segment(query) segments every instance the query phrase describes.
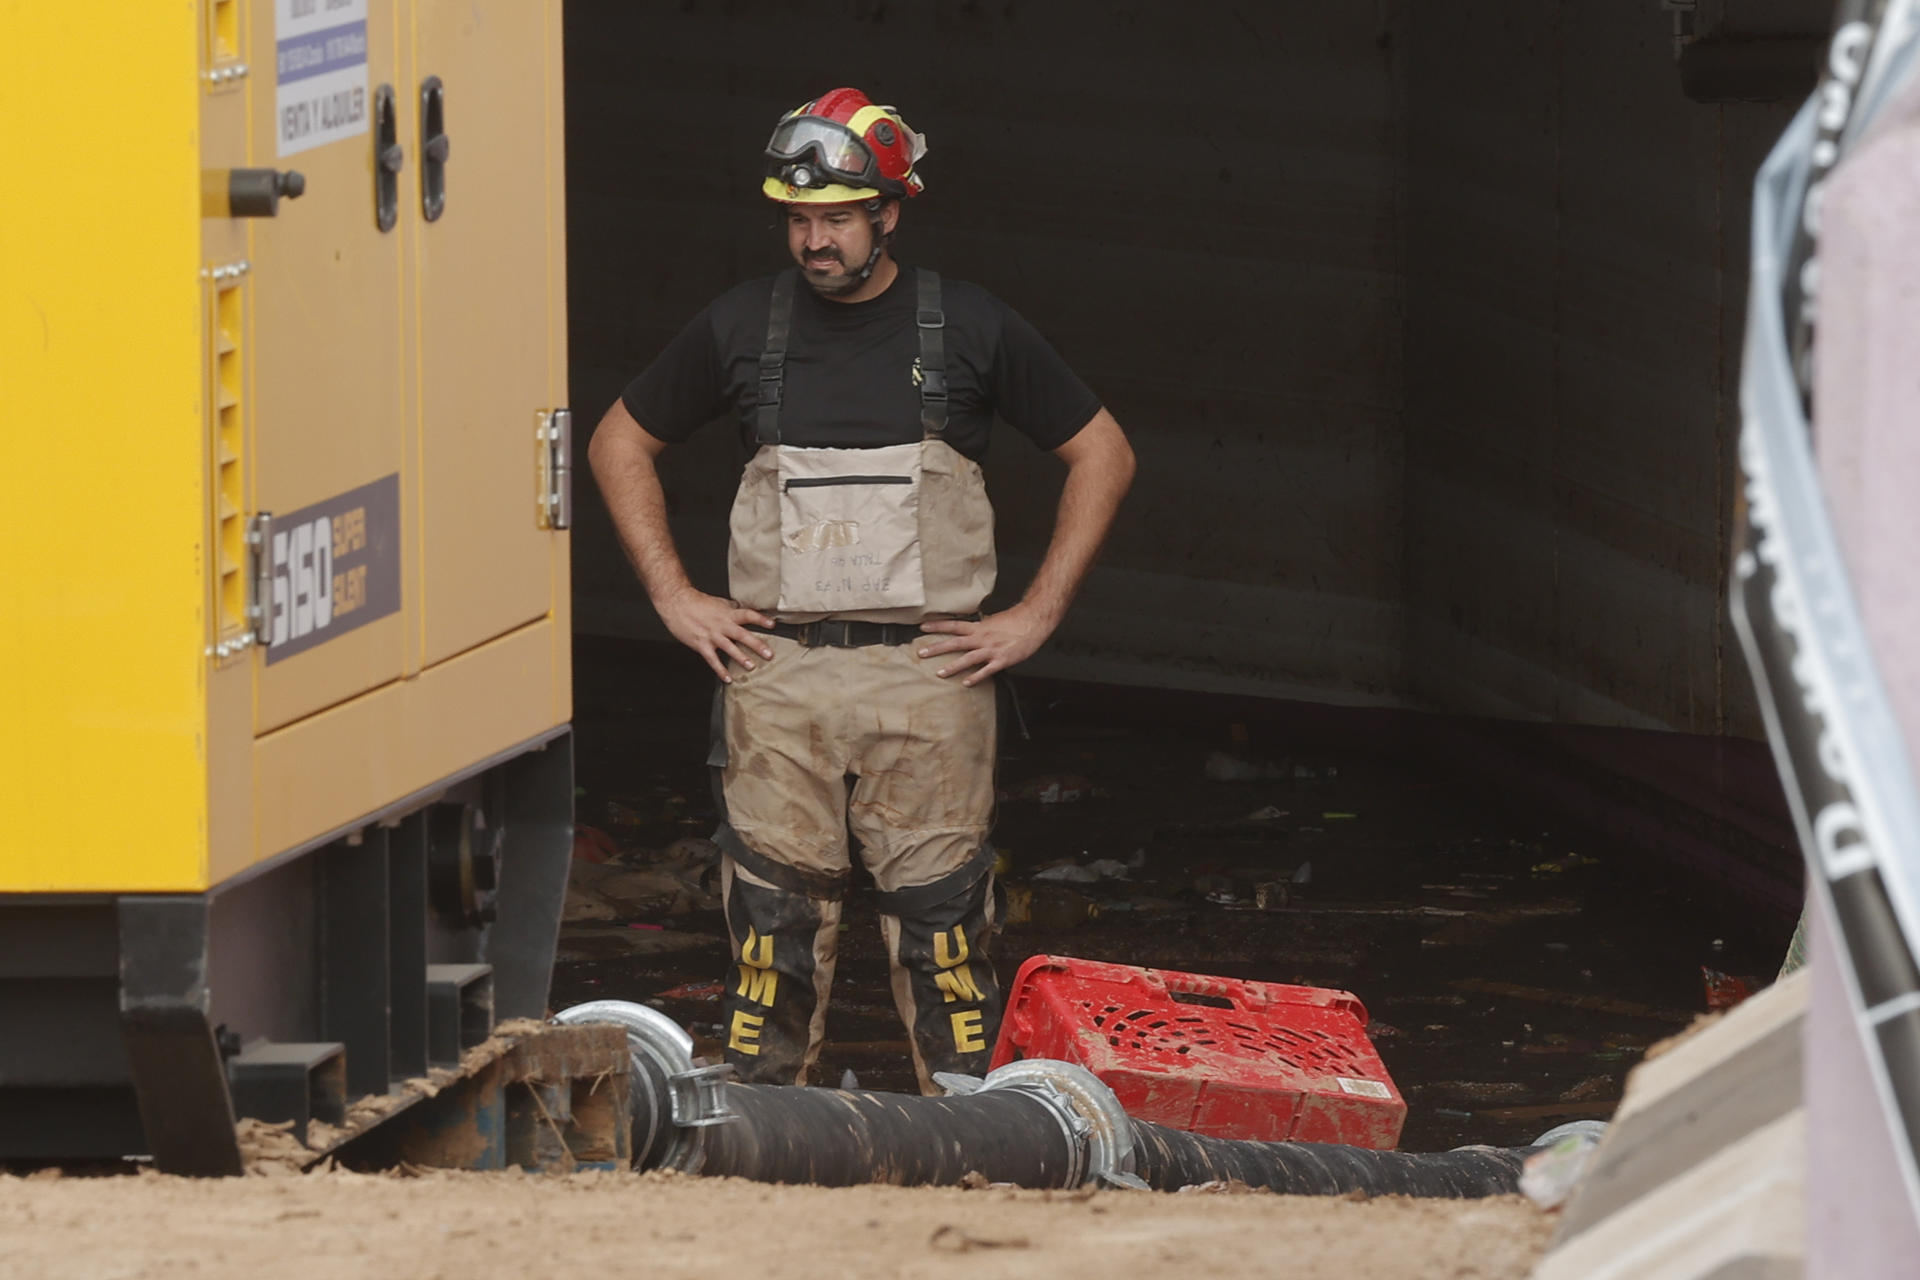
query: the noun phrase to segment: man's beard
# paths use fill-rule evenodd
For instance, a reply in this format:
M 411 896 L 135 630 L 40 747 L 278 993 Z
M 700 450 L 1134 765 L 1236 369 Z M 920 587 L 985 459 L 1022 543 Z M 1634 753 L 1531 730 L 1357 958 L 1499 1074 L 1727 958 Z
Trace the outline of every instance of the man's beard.
M 801 263 L 803 276 L 814 291 L 823 296 L 837 296 L 855 291 L 865 282 L 858 272 L 845 269 L 845 261 L 837 249 L 821 254 L 804 256 Z M 843 269 L 843 274 L 833 275 L 830 268 L 823 270 L 810 264 L 821 259 L 829 259 Z

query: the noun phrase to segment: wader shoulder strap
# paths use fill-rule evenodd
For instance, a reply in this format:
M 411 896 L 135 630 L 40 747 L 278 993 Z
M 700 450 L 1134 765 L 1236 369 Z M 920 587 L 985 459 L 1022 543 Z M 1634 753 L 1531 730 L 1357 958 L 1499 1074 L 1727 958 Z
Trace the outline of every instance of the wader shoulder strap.
M 945 319 L 941 304 L 941 282 L 937 272 L 916 267 L 917 293 L 916 319 L 919 341 L 921 416 L 924 438 L 938 438 L 943 435 L 948 419 L 948 391 L 944 342 Z
M 797 271 L 787 269 L 775 277 L 771 295 L 766 342 L 759 359 L 759 395 L 756 416 L 756 442 L 763 445 L 780 443 L 779 408 L 781 403 L 785 361 L 790 335 Z

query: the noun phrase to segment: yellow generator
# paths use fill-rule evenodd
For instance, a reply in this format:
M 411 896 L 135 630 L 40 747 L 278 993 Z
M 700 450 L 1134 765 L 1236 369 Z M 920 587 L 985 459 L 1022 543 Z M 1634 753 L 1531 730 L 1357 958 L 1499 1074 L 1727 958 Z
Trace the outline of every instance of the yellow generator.
M 236 1117 L 333 1119 L 343 1103 L 455 1060 L 501 1018 L 544 1015 L 570 848 L 569 417 L 565 409 L 560 0 L 113 0 L 5 6 L 0 23 L 0 410 L 13 475 L 0 514 L 0 1161 L 150 1155 L 161 1168 L 237 1172 Z

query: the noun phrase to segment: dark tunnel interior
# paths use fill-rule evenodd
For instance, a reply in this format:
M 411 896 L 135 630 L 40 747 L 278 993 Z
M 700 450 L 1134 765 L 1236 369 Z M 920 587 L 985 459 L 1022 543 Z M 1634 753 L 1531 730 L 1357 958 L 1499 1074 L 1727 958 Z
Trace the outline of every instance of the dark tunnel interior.
M 1183 889 L 1252 861 L 1314 870 L 1294 896 L 1404 907 L 1412 916 L 1244 916 L 1217 930 L 1190 903 L 1142 933 L 1144 893 L 1095 885 L 1052 931 L 1038 919 L 1000 963 L 1046 948 L 1355 989 L 1412 1040 L 1381 1041 L 1391 1065 L 1448 1115 L 1474 1109 L 1437 1086 L 1475 1069 L 1447 1030 L 1479 981 L 1591 992 L 1644 1008 L 1698 1005 L 1701 960 L 1770 975 L 1800 902 L 1800 862 L 1727 612 L 1749 192 L 1756 167 L 1807 88 L 1778 50 L 1826 27 L 1825 4 L 1736 5 L 1677 62 L 1673 16 L 1653 0 L 1624 4 L 1310 4 L 694 0 L 642 6 L 572 0 L 565 16 L 570 395 L 582 437 L 628 381 L 717 293 L 786 264 L 771 206 L 759 195 L 760 147 L 779 113 L 839 83 L 859 85 L 928 135 L 927 192 L 904 209 L 898 257 L 989 288 L 1039 327 L 1130 433 L 1141 470 L 1101 561 L 1060 633 L 1020 672 L 1034 731 L 1003 758 L 1001 828 L 1017 880 L 1053 859 L 1164 854 Z M 620 811 L 653 844 L 704 831 L 705 672 L 660 627 L 581 468 L 573 570 L 583 823 Z M 726 515 L 741 457 L 732 432 L 710 426 L 663 460 L 673 531 L 697 586 L 724 594 Z M 986 462 L 1001 544 L 1000 602 L 1016 599 L 1045 546 L 1062 468 L 1002 424 Z M 1485 1051 L 1551 1066 L 1551 1092 L 1505 1098 L 1524 1113 L 1599 1075 L 1652 1024 L 1619 1023 L 1619 1045 L 1552 1029 L 1553 1006 Z M 717 953 L 565 953 L 555 996 L 657 991 L 720 974 Z M 869 1072 L 859 1048 L 887 1040 L 880 975 L 836 1007 L 827 1066 Z M 1508 1140 L 1537 1120 L 1434 1122 L 1416 1140 Z M 1455 892 L 1502 922 L 1428 943 Z M 1061 777 L 1108 797 L 1070 806 L 1034 798 Z M 1284 839 L 1244 825 L 1263 805 L 1289 811 Z M 1252 776 L 1222 779 L 1203 768 L 1218 752 L 1248 763 Z

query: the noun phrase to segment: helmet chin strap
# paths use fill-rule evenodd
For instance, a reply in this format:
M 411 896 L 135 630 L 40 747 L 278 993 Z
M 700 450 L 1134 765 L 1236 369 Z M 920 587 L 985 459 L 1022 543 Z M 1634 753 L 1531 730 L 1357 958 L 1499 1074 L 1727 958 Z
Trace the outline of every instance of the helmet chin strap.
M 872 200 L 867 202 L 873 241 L 873 247 L 863 267 L 858 273 L 858 278 L 864 282 L 869 278 L 885 248 L 881 211 L 883 207 L 882 201 Z

